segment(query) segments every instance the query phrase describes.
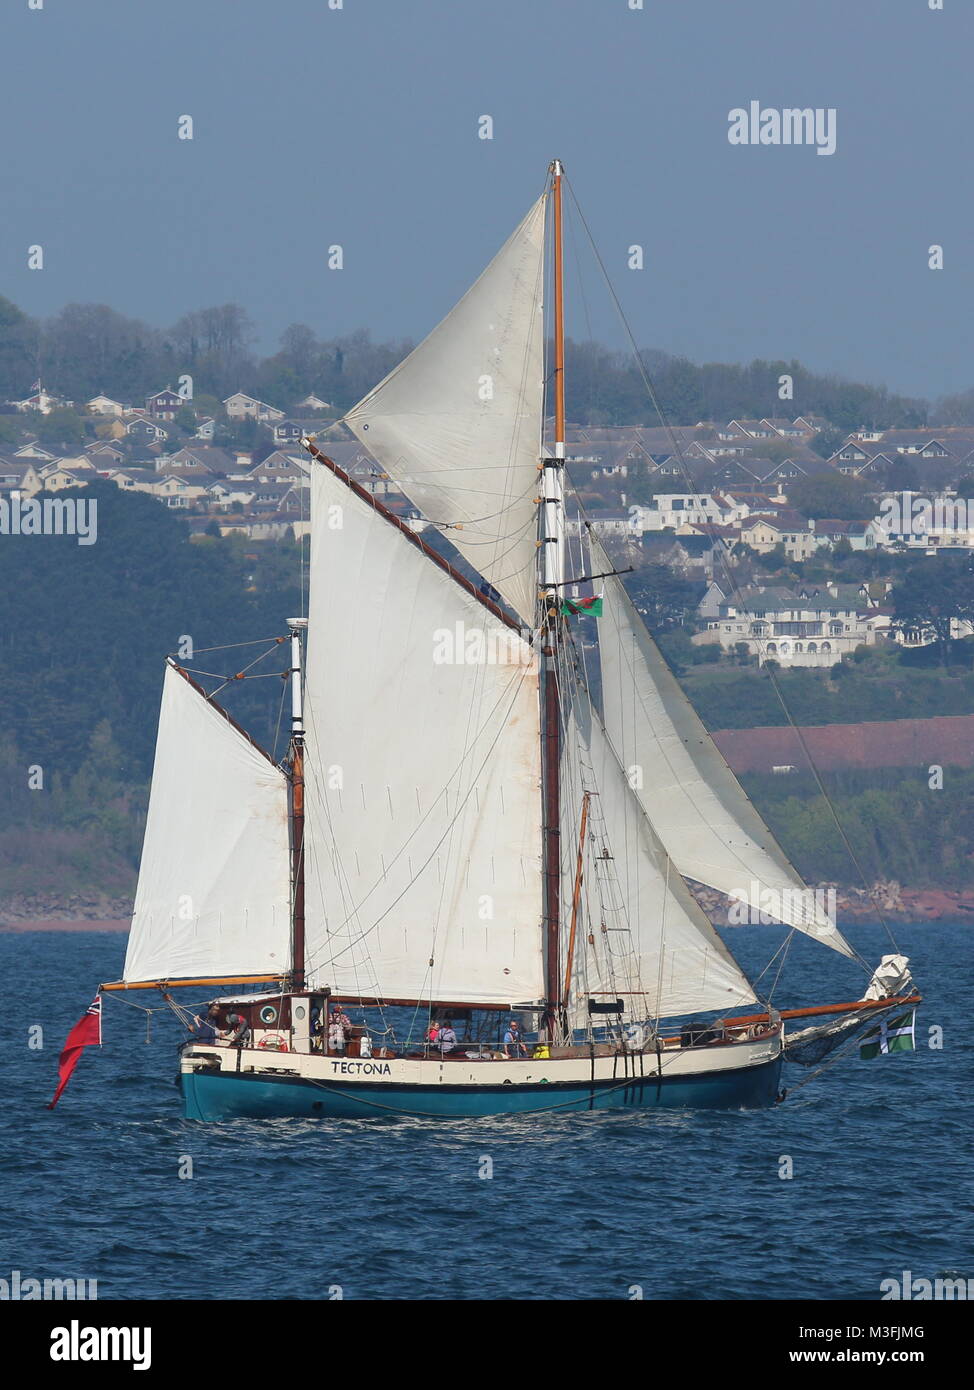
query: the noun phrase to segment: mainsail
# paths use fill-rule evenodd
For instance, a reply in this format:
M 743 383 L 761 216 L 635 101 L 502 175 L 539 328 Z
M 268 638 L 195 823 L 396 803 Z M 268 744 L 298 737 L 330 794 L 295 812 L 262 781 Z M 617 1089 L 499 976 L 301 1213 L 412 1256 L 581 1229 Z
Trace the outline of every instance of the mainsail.
M 287 781 L 281 771 L 169 661 L 166 667 L 148 813 L 135 904 L 123 975 L 125 982 L 286 972 L 290 966 L 290 898 Z
M 429 520 L 448 529 L 449 538 L 475 570 L 485 577 L 529 626 L 535 616 L 538 470 L 543 412 L 543 257 L 545 196 L 541 197 L 471 289 L 420 345 L 348 414 L 345 422 Z
M 309 983 L 349 996 L 510 1003 L 541 998 L 540 754 L 537 659 L 528 643 L 442 569 L 387 518 L 322 464 L 312 473 L 312 543 L 305 716 L 307 727 L 305 858 L 306 961 Z
M 800 930 L 851 958 L 855 952 L 804 885 L 719 752 L 629 599 L 619 578 L 611 576 L 605 580 L 603 615 L 598 626 L 604 721 L 609 740 L 624 767 L 634 769 L 635 793 L 679 872 Z M 590 534 L 593 568 L 604 572 L 613 569 L 599 541 Z
M 563 881 L 566 900 L 570 891 L 569 865 L 578 836 L 578 808 L 585 790 L 591 794 L 590 830 L 585 871 L 588 926 L 578 933 L 580 940 L 571 998 L 573 1025 L 583 1028 L 588 1023 L 587 1000 L 622 999 L 630 1019 L 669 1017 L 711 1010 L 725 1010 L 757 1001 L 751 986 L 667 855 L 612 748 L 584 689 L 578 690 L 568 727 L 563 762 Z

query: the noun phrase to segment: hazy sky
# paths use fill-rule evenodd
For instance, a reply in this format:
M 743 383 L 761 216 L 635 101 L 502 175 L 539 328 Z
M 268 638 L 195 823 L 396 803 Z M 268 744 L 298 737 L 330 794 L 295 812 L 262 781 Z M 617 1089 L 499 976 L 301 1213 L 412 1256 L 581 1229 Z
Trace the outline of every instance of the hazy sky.
M 627 0 L 342 0 L 189 0 L 45 0 L 3 1 L 0 17 L 2 148 L 0 155 L 0 290 L 33 314 L 48 315 L 72 300 L 99 301 L 163 327 L 189 309 L 236 299 L 252 312 L 266 352 L 289 323 L 304 320 L 325 337 L 367 326 L 376 338 L 422 336 L 467 287 L 541 190 L 550 158 L 561 157 L 640 343 L 707 361 L 796 356 L 810 366 L 933 396 L 974 386 L 970 328 L 974 290 L 972 178 L 974 7 L 969 0 L 853 0 L 644 0 L 640 11 Z M 730 145 L 727 113 L 753 101 L 767 107 L 836 108 L 836 152 L 825 157 L 809 146 Z M 569 332 L 623 345 L 587 251 L 582 258 L 583 300 L 569 265 Z M 27 270 L 28 246 L 44 246 L 44 270 Z M 327 269 L 327 248 L 344 247 L 344 270 Z M 928 269 L 928 247 L 944 246 L 944 270 Z M 632 244 L 644 246 L 645 269 L 627 269 Z M 176 138 L 182 115 L 193 117 L 193 140 Z M 482 115 L 493 118 L 493 140 L 477 138 Z

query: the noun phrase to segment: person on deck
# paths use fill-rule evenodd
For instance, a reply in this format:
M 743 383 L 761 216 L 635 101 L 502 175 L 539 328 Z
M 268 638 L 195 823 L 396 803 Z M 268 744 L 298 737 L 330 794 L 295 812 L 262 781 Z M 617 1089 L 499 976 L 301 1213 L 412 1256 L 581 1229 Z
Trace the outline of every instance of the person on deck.
M 249 1038 L 249 1027 L 245 1018 L 237 1013 L 231 1012 L 226 1015 L 226 1030 L 223 1036 L 230 1046 L 245 1046 Z
M 504 1037 L 504 1050 L 508 1058 L 524 1058 L 528 1057 L 528 1051 L 522 1039 L 517 1019 L 512 1018 Z
M 448 1055 L 453 1051 L 457 1044 L 457 1037 L 451 1020 L 447 1019 L 439 1030 L 438 1038 L 438 1042 L 441 1053 L 444 1057 Z
M 346 1048 L 346 1034 L 345 1027 L 342 1021 L 343 1015 L 339 1006 L 331 1010 L 327 1037 L 329 1053 L 344 1056 Z
M 199 1014 L 195 1016 L 194 1022 L 200 1041 L 209 1043 L 216 1041 L 220 1027 L 219 1008 L 217 1002 L 211 1002 L 205 1015 Z
M 425 1039 L 426 1044 L 431 1045 L 435 1045 L 438 1041 L 440 1030 L 436 1020 L 431 1020 Z

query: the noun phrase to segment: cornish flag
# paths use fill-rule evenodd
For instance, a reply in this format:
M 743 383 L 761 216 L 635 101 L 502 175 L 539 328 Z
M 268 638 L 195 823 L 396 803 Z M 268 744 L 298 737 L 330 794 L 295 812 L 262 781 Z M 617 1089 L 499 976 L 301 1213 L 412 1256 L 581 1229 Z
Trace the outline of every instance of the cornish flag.
M 101 1045 L 102 998 L 97 994 L 80 1021 L 73 1027 L 68 1036 L 59 1058 L 59 1080 L 54 1096 L 47 1108 L 53 1110 L 69 1080 L 85 1047 L 92 1045 Z
M 877 1056 L 897 1052 L 915 1050 L 915 1020 L 916 1010 L 914 1009 L 894 1019 L 884 1020 L 875 1028 L 864 1034 L 860 1047 L 860 1055 L 862 1059 L 871 1059 Z

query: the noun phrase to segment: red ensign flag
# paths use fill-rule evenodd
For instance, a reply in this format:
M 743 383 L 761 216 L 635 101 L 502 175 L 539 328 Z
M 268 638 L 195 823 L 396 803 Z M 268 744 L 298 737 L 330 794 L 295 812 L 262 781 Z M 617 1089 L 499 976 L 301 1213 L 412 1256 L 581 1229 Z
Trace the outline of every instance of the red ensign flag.
M 91 1045 L 101 1045 L 101 1029 L 102 1001 L 99 994 L 94 999 L 83 1017 L 74 1027 L 69 1034 L 59 1058 L 59 1082 L 52 1100 L 46 1108 L 54 1109 L 72 1074 L 84 1048 Z

